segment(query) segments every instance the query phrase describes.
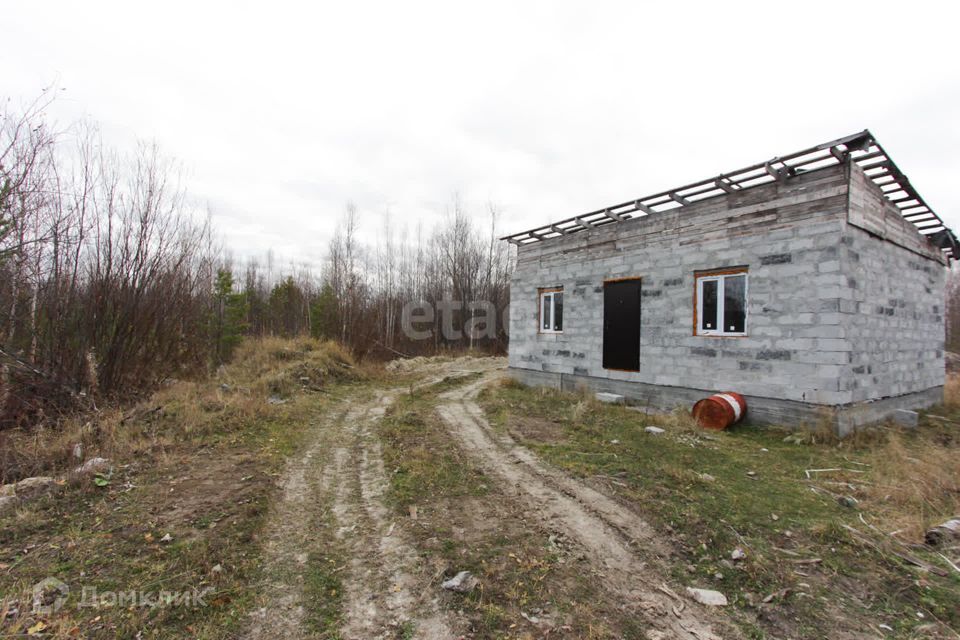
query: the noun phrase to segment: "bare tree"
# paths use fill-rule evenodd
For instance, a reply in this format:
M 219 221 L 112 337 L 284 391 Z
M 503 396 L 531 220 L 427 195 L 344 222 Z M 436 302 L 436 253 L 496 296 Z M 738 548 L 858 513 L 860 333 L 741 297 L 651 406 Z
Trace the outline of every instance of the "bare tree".
M 44 120 L 41 102 L 20 114 L 5 111 L 0 122 L 0 289 L 0 427 L 43 414 L 97 394 L 116 395 L 152 384 L 165 376 L 203 370 L 209 361 L 209 342 L 205 326 L 209 319 L 215 246 L 209 226 L 186 207 L 176 165 L 162 155 L 156 145 L 144 145 L 130 158 L 105 150 L 95 127 L 81 124 L 70 135 L 52 132 Z
M 343 221 L 330 243 L 327 262 L 320 289 L 327 285 L 335 296 L 340 339 L 360 355 L 379 348 L 386 355 L 432 351 L 448 348 L 475 348 L 479 339 L 487 350 L 503 351 L 507 334 L 502 326 L 493 337 L 473 331 L 478 310 L 492 310 L 495 317 L 482 319 L 488 324 L 495 324 L 509 301 L 509 276 L 512 264 L 507 246 L 496 238 L 498 210 L 494 205 L 488 205 L 489 233 L 485 236 L 474 222 L 462 200 L 455 194 L 440 225 L 426 238 L 420 225 L 416 229 L 415 241 L 411 243 L 405 228 L 396 231 L 389 216 L 385 215 L 373 249 L 363 249 L 358 240 L 358 214 L 355 205 L 348 205 Z M 421 301 L 433 307 L 432 341 L 415 341 L 402 334 L 400 312 L 406 302 Z

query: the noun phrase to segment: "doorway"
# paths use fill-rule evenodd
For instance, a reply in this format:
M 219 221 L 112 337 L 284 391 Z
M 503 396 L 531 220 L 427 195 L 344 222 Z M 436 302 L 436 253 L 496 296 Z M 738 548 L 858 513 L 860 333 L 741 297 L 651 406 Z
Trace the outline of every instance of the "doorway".
M 603 334 L 603 368 L 630 371 L 639 371 L 640 365 L 641 286 L 641 279 L 629 279 L 608 281 L 604 283 Z

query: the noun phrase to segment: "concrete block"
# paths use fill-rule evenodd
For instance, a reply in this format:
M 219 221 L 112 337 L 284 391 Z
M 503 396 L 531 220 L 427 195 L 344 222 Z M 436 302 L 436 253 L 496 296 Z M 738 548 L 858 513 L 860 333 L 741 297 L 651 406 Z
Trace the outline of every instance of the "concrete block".
M 624 396 L 619 394 L 604 392 L 598 392 L 595 396 L 597 400 L 604 403 L 615 404 L 624 404 L 625 400 Z
M 906 428 L 917 428 L 919 415 L 916 411 L 914 411 L 903 409 L 896 409 L 891 416 L 895 423 Z

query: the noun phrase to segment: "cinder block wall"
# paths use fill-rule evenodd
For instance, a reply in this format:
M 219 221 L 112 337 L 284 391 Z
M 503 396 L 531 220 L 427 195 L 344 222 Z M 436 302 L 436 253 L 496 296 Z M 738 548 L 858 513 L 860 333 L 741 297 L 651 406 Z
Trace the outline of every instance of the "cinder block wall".
M 852 201 L 863 210 L 874 186 L 853 166 L 841 165 L 683 208 L 521 247 L 511 289 L 510 366 L 539 383 L 561 374 L 608 382 L 606 388 L 624 389 L 627 382 L 676 389 L 675 398 L 689 399 L 689 390 L 715 391 L 730 389 L 755 397 L 833 406 L 942 385 L 942 325 L 933 309 L 942 302 L 943 269 L 934 261 L 850 225 Z M 735 266 L 749 267 L 748 337 L 693 336 L 694 271 Z M 605 371 L 602 366 L 603 280 L 642 277 L 640 372 Z M 557 286 L 564 288 L 564 333 L 539 334 L 537 324 L 538 288 Z M 886 310 L 893 298 L 904 302 L 893 315 L 861 313 L 879 295 Z M 888 279 L 863 277 L 856 269 L 888 272 Z M 913 264 L 921 265 L 907 276 L 903 288 L 893 281 Z M 919 364 L 940 350 L 940 364 Z M 897 341 L 897 359 L 890 359 L 890 342 Z
M 839 383 L 841 389 L 850 391 L 854 402 L 897 396 L 942 387 L 945 375 L 944 347 L 945 339 L 944 304 L 945 271 L 939 251 L 924 240 L 858 167 L 852 166 L 849 223 L 842 238 L 841 259 L 849 288 L 849 301 L 843 302 L 844 324 L 850 349 L 850 364 Z

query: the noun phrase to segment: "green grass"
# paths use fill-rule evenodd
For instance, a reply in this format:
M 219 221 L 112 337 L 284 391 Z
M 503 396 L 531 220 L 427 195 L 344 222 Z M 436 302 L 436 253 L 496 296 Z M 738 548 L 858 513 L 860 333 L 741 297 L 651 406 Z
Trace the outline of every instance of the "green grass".
M 416 625 L 411 621 L 406 621 L 400 625 L 398 632 L 398 640 L 413 640 L 416 636 Z
M 601 405 L 580 395 L 507 386 L 485 391 L 481 398 L 495 428 L 508 429 L 547 461 L 577 476 L 583 477 L 632 504 L 669 538 L 681 557 L 672 563 L 674 578 L 684 584 L 720 590 L 731 600 L 746 631 L 759 636 L 777 632 L 781 623 L 802 637 L 817 637 L 834 622 L 838 611 L 869 624 L 887 623 L 908 636 L 935 618 L 955 626 L 959 624 L 960 580 L 919 573 L 895 557 L 864 545 L 842 525 L 867 530 L 859 518 L 862 509 L 843 506 L 828 491 L 841 496 L 851 490 L 819 481 L 863 482 L 870 476 L 870 449 L 865 447 L 784 443 L 784 431 L 743 427 L 720 433 L 696 431 L 680 416 L 648 416 L 624 407 Z M 804 470 L 840 467 L 851 471 L 831 474 L 808 481 Z M 647 434 L 642 427 L 657 424 L 668 430 L 662 435 Z M 756 612 L 770 609 L 780 622 L 771 624 Z M 764 606 L 761 599 L 786 589 L 784 596 L 774 596 L 774 606 Z M 857 598 L 843 588 L 854 583 L 865 592 Z M 733 562 L 731 551 L 742 548 L 747 558 Z
M 338 554 L 330 555 L 310 554 L 308 558 L 304 598 L 306 605 L 306 625 L 317 637 L 332 640 L 338 640 L 342 613 L 343 585 L 337 573 L 337 566 L 343 559 Z
M 466 496 L 485 496 L 489 490 L 489 484 L 482 481 L 477 482 L 474 469 L 455 447 L 452 441 L 437 430 L 437 420 L 430 402 L 434 394 L 421 391 L 401 398 L 381 423 L 380 432 L 385 441 L 384 459 L 386 468 L 393 471 L 388 496 L 389 502 L 398 509 L 439 498 L 448 499 Z M 450 388 L 447 382 L 443 388 Z

